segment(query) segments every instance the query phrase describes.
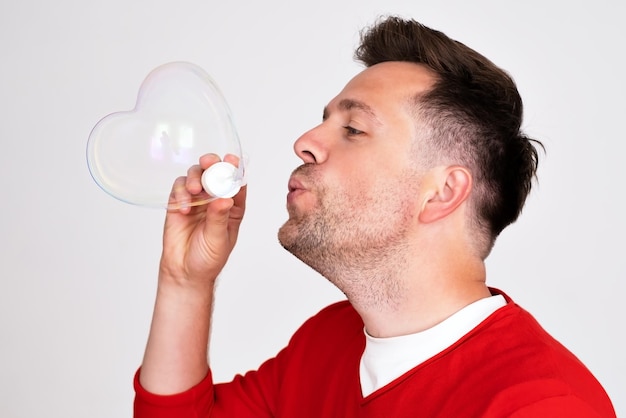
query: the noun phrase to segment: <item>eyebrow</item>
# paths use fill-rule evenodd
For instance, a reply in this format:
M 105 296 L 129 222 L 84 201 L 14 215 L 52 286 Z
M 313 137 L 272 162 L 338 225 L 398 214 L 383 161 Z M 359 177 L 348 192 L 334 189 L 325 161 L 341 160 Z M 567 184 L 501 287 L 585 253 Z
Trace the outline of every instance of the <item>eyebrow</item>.
M 376 123 L 379 124 L 381 123 L 372 108 L 364 102 L 352 99 L 342 99 L 338 104 L 338 109 L 345 111 L 349 111 L 355 109 L 364 112 L 371 119 Z M 323 115 L 323 121 L 328 117 L 328 108 L 324 106 Z

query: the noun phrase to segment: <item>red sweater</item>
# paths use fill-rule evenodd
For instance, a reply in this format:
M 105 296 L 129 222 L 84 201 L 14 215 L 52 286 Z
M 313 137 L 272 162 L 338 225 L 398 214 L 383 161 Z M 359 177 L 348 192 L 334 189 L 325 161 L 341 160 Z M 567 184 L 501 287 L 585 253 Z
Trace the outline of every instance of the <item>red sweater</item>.
M 213 385 L 211 374 L 196 386 L 183 393 L 169 396 L 159 396 L 147 392 L 139 385 L 138 372 L 135 378 L 135 418 L 183 418 L 215 417 L 252 418 L 278 417 L 293 418 L 357 418 L 435 417 L 448 418 L 479 417 L 485 418 L 506 417 L 521 418 L 554 417 L 583 418 L 615 418 L 615 413 L 607 395 L 597 380 L 578 359 L 540 327 L 531 315 L 507 298 L 508 303 L 451 346 L 365 398 L 361 394 L 359 379 L 359 364 L 365 343 L 362 320 L 348 302 L 339 302 L 326 308 L 309 320 L 295 333 L 287 347 L 274 358 L 265 362 L 259 369 L 237 377 L 230 383 Z

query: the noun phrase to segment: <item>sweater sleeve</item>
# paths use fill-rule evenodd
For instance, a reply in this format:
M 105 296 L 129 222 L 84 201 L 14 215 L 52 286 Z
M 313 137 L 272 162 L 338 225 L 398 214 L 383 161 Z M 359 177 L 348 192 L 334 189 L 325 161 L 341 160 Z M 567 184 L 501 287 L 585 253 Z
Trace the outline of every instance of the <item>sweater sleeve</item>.
M 171 395 L 158 395 L 148 392 L 140 385 L 139 378 L 141 370 L 136 371 L 134 382 L 135 393 L 134 418 L 270 418 L 279 415 L 284 407 L 285 398 L 290 398 L 294 396 L 292 385 L 284 384 L 286 377 L 301 379 L 302 371 L 316 367 L 307 359 L 315 352 L 314 342 L 319 340 L 319 326 L 327 329 L 326 322 L 333 319 L 335 310 L 350 308 L 349 318 L 353 321 L 361 321 L 359 317 L 346 302 L 327 308 L 303 324 L 290 339 L 289 344 L 274 357 L 264 362 L 258 369 L 235 377 L 231 382 L 214 384 L 211 371 L 207 375 L 200 383 L 184 392 Z M 362 337 L 362 324 L 355 328 Z M 331 332 L 341 333 L 343 328 L 339 327 Z
M 167 395 L 159 395 L 149 392 L 142 387 L 139 380 L 141 369 L 139 369 L 135 375 L 134 382 L 135 395 L 134 408 L 134 418 L 163 418 L 186 417 L 208 417 L 213 403 L 214 394 L 213 387 L 212 376 L 210 371 L 204 379 L 195 386 L 182 393 Z
M 204 379 L 195 386 L 181 393 L 169 395 L 158 395 L 149 392 L 142 387 L 139 381 L 140 368 L 135 375 L 134 382 L 135 393 L 134 412 L 134 418 L 223 418 L 227 417 L 246 418 L 269 418 L 275 415 L 277 406 L 276 402 L 279 393 L 283 370 L 289 351 L 287 346 L 276 357 L 268 360 L 260 366 L 258 370 L 249 372 L 244 375 L 237 375 L 231 382 L 214 384 L 211 370 Z

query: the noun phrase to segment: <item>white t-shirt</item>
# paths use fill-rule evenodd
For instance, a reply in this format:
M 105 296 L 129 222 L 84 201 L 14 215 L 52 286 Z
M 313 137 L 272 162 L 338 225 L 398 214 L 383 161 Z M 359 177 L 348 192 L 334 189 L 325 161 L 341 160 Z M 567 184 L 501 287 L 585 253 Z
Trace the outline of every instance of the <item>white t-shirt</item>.
M 360 362 L 360 377 L 362 393 L 364 397 L 386 385 L 426 360 L 449 347 L 465 335 L 498 309 L 506 305 L 506 301 L 502 295 L 495 295 L 477 301 L 461 309 L 448 318 L 433 327 L 418 333 L 403 336 L 386 338 L 376 338 L 371 336 L 364 330 L 366 338 L 366 346 Z

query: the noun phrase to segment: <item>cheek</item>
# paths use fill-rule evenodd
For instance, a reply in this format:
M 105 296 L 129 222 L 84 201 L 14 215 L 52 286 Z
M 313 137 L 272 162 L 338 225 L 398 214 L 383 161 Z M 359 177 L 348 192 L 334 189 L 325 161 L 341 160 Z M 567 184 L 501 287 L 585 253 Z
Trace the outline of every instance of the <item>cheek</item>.
M 384 153 L 380 150 L 375 150 L 365 155 L 361 155 L 357 152 L 353 152 L 351 160 L 340 163 L 335 161 L 333 165 L 326 168 L 320 178 L 320 188 L 324 189 L 325 199 L 330 206 L 334 202 L 343 202 L 344 209 L 358 209 L 362 211 L 364 205 L 388 206 L 394 202 L 404 201 L 408 193 L 415 193 L 414 186 L 410 184 L 415 175 L 408 166 L 407 155 L 394 155 L 386 148 Z M 384 154 L 386 158 L 381 158 Z
M 380 205 L 381 201 L 385 199 L 383 195 L 387 189 L 381 180 L 379 173 L 368 171 L 357 175 L 349 174 L 341 178 L 343 180 L 336 184 L 334 196 L 338 201 L 342 202 L 343 209 L 347 210 L 355 214 L 366 212 Z

